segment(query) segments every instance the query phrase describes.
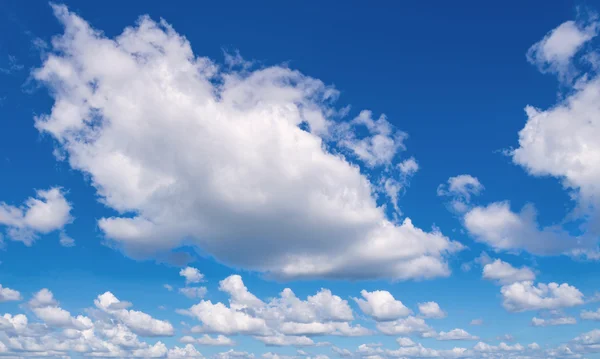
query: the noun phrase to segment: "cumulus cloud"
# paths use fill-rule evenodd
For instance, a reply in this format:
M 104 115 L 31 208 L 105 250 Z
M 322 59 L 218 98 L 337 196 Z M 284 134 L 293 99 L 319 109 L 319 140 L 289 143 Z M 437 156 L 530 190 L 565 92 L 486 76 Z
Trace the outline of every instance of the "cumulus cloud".
M 4 287 L 0 284 L 0 302 L 17 301 L 22 299 L 21 295 L 19 291 L 11 289 L 11 288 Z
M 271 345 L 293 341 L 297 345 L 313 345 L 301 337 L 321 335 L 358 336 L 371 334 L 371 331 L 359 325 L 351 325 L 354 316 L 348 302 L 333 294 L 327 289 L 322 289 L 314 295 L 307 297 L 305 301 L 297 297 L 291 289 L 287 288 L 282 291 L 278 297 L 266 302 L 260 299 L 250 292 L 239 275 L 233 275 L 221 281 L 219 289 L 229 295 L 229 306 L 219 302 L 214 303 L 209 300 L 204 300 L 186 310 L 178 310 L 182 314 L 189 315 L 199 320 L 202 324 L 192 328 L 192 332 L 211 334 L 209 333 L 230 335 L 239 334 L 253 335 L 265 343 Z
M 409 317 L 393 321 L 381 322 L 377 323 L 377 329 L 382 333 L 388 335 L 408 335 L 416 333 L 426 337 L 434 337 L 436 334 L 434 330 L 428 325 L 426 323 L 422 318 L 418 318 L 413 316 L 409 316 Z
M 593 311 L 583 310 L 580 314 L 581 319 L 587 320 L 591 320 L 600 321 L 600 309 L 595 310 L 597 311 Z
M 559 239 L 563 239 L 563 245 L 573 249 L 573 253 L 594 258 L 599 258 L 597 236 L 600 230 L 600 188 L 597 184 L 600 179 L 600 168 L 597 159 L 600 147 L 596 139 L 599 135 L 600 103 L 600 80 L 596 69 L 585 68 L 573 85 L 568 85 L 564 92 L 560 94 L 558 102 L 545 110 L 531 106 L 526 107 L 527 122 L 518 135 L 519 140 L 518 147 L 510 152 L 513 162 L 521 166 L 532 176 L 550 176 L 559 179 L 577 202 L 577 206 L 567 219 L 585 219 L 587 223 L 580 228 L 583 233 L 577 240 L 569 239 L 561 232 L 548 233 L 549 247 L 556 251 L 565 249 L 558 245 Z M 577 62 L 596 54 L 593 49 L 582 51 L 583 45 L 595 36 L 600 28 L 596 16 L 587 16 L 576 21 L 565 22 L 552 31 L 529 51 L 530 60 L 541 66 L 542 71 L 558 72 L 559 78 L 570 77 L 581 71 L 574 67 Z M 533 233 L 538 239 L 540 234 Z
M 203 282 L 202 281 L 204 280 L 204 276 L 197 268 L 191 267 L 187 266 L 189 267 L 184 268 L 179 272 L 180 276 L 184 277 L 186 281 L 186 284 Z
M 570 307 L 583 304 L 583 295 L 577 288 L 565 283 L 561 284 L 553 283 L 546 284 L 542 283 L 538 283 L 536 287 L 532 281 L 523 281 L 510 284 L 502 287 L 501 292 L 503 299 L 503 305 L 506 310 L 513 312 L 518 312 L 530 310 L 555 309 L 566 307 Z
M 418 305 L 419 311 L 423 317 L 427 318 L 431 318 L 438 319 L 445 318 L 447 314 L 441 309 L 438 303 L 431 301 L 429 302 L 419 303 Z
M 525 251 L 538 255 L 553 255 L 566 254 L 575 255 L 582 251 L 592 249 L 595 244 L 588 238 L 574 237 L 559 226 L 540 227 L 536 219 L 537 213 L 533 205 L 526 205 L 519 214 L 512 211 L 509 202 L 495 202 L 485 206 L 475 207 L 464 215 L 464 224 L 469 233 L 478 241 L 484 243 L 497 250 L 506 251 Z
M 40 234 L 46 234 L 61 229 L 73 220 L 72 216 L 70 215 L 71 207 L 70 203 L 66 200 L 61 189 L 57 187 L 46 190 L 37 190 L 35 198 L 31 197 L 26 200 L 23 205 L 18 207 L 7 204 L 3 202 L 0 203 L 0 224 L 7 227 L 6 231 L 9 239 L 22 242 L 28 246 L 32 245 Z
M 446 184 L 440 184 L 437 189 L 438 196 L 446 196 L 451 198 L 450 207 L 453 211 L 460 213 L 464 213 L 470 208 L 471 196 L 475 196 L 480 194 L 484 187 L 477 178 L 467 174 L 462 174 L 448 179 Z
M 396 300 L 390 292 L 381 290 L 370 292 L 362 289 L 361 294 L 364 299 L 354 298 L 355 301 L 363 312 L 368 315 L 379 321 L 387 321 L 397 319 L 401 317 L 406 316 L 413 312 L 403 304 L 400 300 Z
M 427 232 L 415 227 L 407 217 L 401 224 L 392 224 L 374 198 L 374 186 L 360 170 L 341 155 L 327 150 L 328 146 L 348 148 L 368 165 L 387 164 L 402 147 L 405 135 L 391 127 L 384 117 L 375 119 L 366 111 L 348 123 L 337 121 L 337 111 L 331 106 L 338 92 L 317 80 L 280 65 L 241 72 L 220 70 L 211 60 L 194 55 L 189 42 L 164 21 L 157 23 L 146 16 L 114 38 L 108 38 L 63 6 L 53 6 L 54 12 L 65 28 L 65 34 L 56 38 L 42 66 L 34 71 L 33 77 L 49 88 L 54 101 L 51 113 L 36 117 L 36 128 L 52 137 L 72 168 L 84 172 L 89 176 L 103 203 L 121 213 L 132 212 L 137 215 L 102 218 L 97 223 L 106 236 L 131 256 L 144 259 L 185 244 L 195 245 L 225 264 L 268 273 L 283 278 L 321 277 L 338 278 L 428 278 L 450 275 L 446 257 L 463 247 L 436 231 Z M 353 127 L 366 126 L 368 137 L 359 137 Z
M 59 303 L 54 298 L 52 292 L 45 288 L 35 294 L 33 298 L 27 303 L 35 315 L 49 326 L 67 328 L 82 330 L 92 328 L 92 322 L 90 318 L 83 316 L 72 317 L 70 312 L 59 307 Z
M 490 263 L 486 264 L 483 268 L 483 279 L 492 280 L 504 285 L 510 284 L 515 282 L 528 281 L 533 281 L 536 277 L 534 272 L 528 267 L 524 266 L 520 268 L 515 268 L 510 264 L 499 259 L 497 259 Z
M 531 46 L 527 53 L 527 60 L 538 67 L 541 72 L 548 72 L 557 74 L 563 80 L 570 80 L 575 74 L 571 73 L 575 70 L 572 64 L 572 59 L 581 49 L 585 43 L 589 41 L 598 34 L 599 26 L 595 19 L 581 19 L 578 21 L 566 21 L 546 34 L 543 39 Z
M 159 320 L 154 318 L 148 314 L 140 311 L 131 310 L 125 309 L 131 304 L 126 302 L 122 302 L 110 292 L 106 292 L 98 297 L 94 301 L 97 308 L 110 315 L 120 321 L 135 333 L 139 335 L 152 337 L 153 336 L 172 336 L 174 333 L 174 327 L 167 321 Z
M 478 340 L 479 338 L 470 334 L 466 331 L 462 329 L 457 328 L 446 332 L 440 332 L 436 337 L 437 340 L 443 340 L 441 341 L 448 340 Z

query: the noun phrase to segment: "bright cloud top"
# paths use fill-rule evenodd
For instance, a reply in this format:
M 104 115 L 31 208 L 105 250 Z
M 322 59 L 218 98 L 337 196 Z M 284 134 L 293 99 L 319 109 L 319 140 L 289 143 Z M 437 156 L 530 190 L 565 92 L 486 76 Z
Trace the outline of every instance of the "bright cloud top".
M 391 163 L 405 136 L 395 131 L 383 116 L 373 120 L 370 112 L 363 112 L 350 123 L 334 121 L 337 113 L 330 105 L 338 92 L 319 81 L 284 67 L 269 67 L 257 70 L 223 71 L 209 59 L 195 56 L 188 41 L 163 21 L 157 24 L 145 16 L 114 39 L 107 38 L 62 6 L 53 6 L 55 13 L 65 28 L 65 33 L 53 41 L 53 51 L 34 73 L 35 78 L 50 88 L 54 103 L 51 113 L 37 118 L 36 125 L 39 130 L 52 136 L 72 167 L 89 175 L 104 203 L 119 212 L 133 214 L 99 219 L 98 225 L 106 235 L 133 257 L 147 257 L 186 244 L 196 245 L 226 264 L 269 273 L 279 277 L 386 278 L 398 279 L 427 278 L 450 275 L 445 256 L 462 248 L 437 231 L 427 232 L 415 227 L 407 217 L 400 225 L 389 221 L 374 199 L 374 187 L 355 165 L 325 149 L 330 145 L 351 149 L 355 156 L 369 166 Z M 364 125 L 370 133 L 361 138 L 353 128 Z M 405 163 L 405 171 L 415 172 L 415 164 Z

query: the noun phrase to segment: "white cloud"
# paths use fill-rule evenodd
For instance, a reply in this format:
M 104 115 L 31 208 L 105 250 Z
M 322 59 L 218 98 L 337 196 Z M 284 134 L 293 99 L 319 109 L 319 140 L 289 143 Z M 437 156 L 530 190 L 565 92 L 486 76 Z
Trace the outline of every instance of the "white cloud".
M 202 298 L 206 295 L 207 291 L 207 287 L 186 287 L 184 288 L 180 288 L 179 291 L 181 293 L 189 298 L 193 299 L 196 298 Z
M 340 142 L 341 145 L 350 149 L 354 155 L 371 167 L 390 164 L 398 151 L 405 149 L 403 141 L 407 138 L 407 134 L 399 131 L 395 131 L 393 127 L 387 120 L 386 116 L 382 115 L 375 121 L 372 117 L 372 111 L 364 110 L 355 118 L 350 122 L 340 127 L 342 139 Z M 370 136 L 357 140 L 354 128 L 358 126 L 363 126 L 367 128 Z
M 404 347 L 408 347 L 416 345 L 416 343 L 409 338 L 407 337 L 400 337 L 396 339 L 396 343 L 397 342 L 399 346 Z
M 173 291 L 173 286 L 172 286 L 168 284 L 164 284 L 163 287 L 169 291 Z
M 59 307 L 57 302 L 54 298 L 52 292 L 45 288 L 35 294 L 33 298 L 28 303 L 34 314 L 48 325 L 54 327 L 68 328 L 82 330 L 92 328 L 92 322 L 90 318 L 83 316 L 72 317 L 70 312 Z
M 569 307 L 583 304 L 583 294 L 576 288 L 566 283 L 561 284 L 553 283 L 546 284 L 540 283 L 535 286 L 532 281 L 525 281 L 510 284 L 502 287 L 501 292 L 503 299 L 503 306 L 509 311 L 514 312 L 518 312 L 530 310 L 555 309 L 565 307 Z
M 475 207 L 464 215 L 464 225 L 471 235 L 478 241 L 486 244 L 497 250 L 510 251 L 525 251 L 538 255 L 574 254 L 577 249 L 583 250 L 592 248 L 593 243 L 584 238 L 572 237 L 564 230 L 556 226 L 540 228 L 536 220 L 537 213 L 533 205 L 526 205 L 520 213 L 512 213 L 509 202 L 496 202 L 483 207 Z
M 451 197 L 450 208 L 454 211 L 460 213 L 466 212 L 470 207 L 471 196 L 480 194 L 484 187 L 477 178 L 467 174 L 464 174 L 453 177 L 451 177 L 447 180 L 447 184 L 440 184 L 437 189 L 437 196 L 446 196 Z
M 598 310 L 594 311 L 583 310 L 580 314 L 581 319 L 587 320 L 591 320 L 600 321 L 600 307 Z
M 213 304 L 210 300 L 204 300 L 199 303 L 191 307 L 187 312 L 202 322 L 202 326 L 195 327 L 195 332 L 206 333 L 235 334 L 263 335 L 268 332 L 268 328 L 264 319 L 260 318 L 256 318 L 244 312 L 226 306 L 222 303 L 218 302 Z
M 19 207 L 12 206 L 2 202 L 0 204 L 0 225 L 5 225 L 7 228 L 7 233 L 9 238 L 16 241 L 20 241 L 29 246 L 35 241 L 40 234 L 46 234 L 62 228 L 73 220 L 70 214 L 71 206 L 64 196 L 60 188 L 55 187 L 48 190 L 36 190 L 36 198 L 31 197 L 27 199 L 23 205 Z
M 0 302 L 15 301 L 21 300 L 21 295 L 19 291 L 14 290 L 10 288 L 4 287 L 0 284 Z
M 409 218 L 397 226 L 386 218 L 383 207 L 378 207 L 373 194 L 374 186 L 360 170 L 340 155 L 327 150 L 329 144 L 335 145 L 341 123 L 334 121 L 336 111 L 330 105 L 338 92 L 319 81 L 287 68 L 278 66 L 243 72 L 220 72 L 209 59 L 194 56 L 190 44 L 164 21 L 158 24 L 146 17 L 112 40 L 91 29 L 87 23 L 62 6 L 54 6 L 55 13 L 64 26 L 66 34 L 53 42 L 54 50 L 32 76 L 51 89 L 54 105 L 51 113 L 36 118 L 36 128 L 52 136 L 72 167 L 88 174 L 104 204 L 120 212 L 135 212 L 138 216 L 101 218 L 98 223 L 105 235 L 132 257 L 145 258 L 181 246 L 184 239 L 227 265 L 268 273 L 281 278 L 325 277 L 334 278 L 387 278 L 398 279 L 429 278 L 450 275 L 446 257 L 463 247 L 437 231 L 427 232 L 413 226 Z M 352 124 L 365 124 L 371 133 L 367 138 L 351 138 L 352 148 L 369 163 L 386 163 L 400 147 L 402 136 L 383 119 L 374 120 L 363 113 Z M 309 131 L 299 128 L 307 122 Z
M 174 328 L 168 321 L 158 320 L 143 312 L 139 311 L 124 309 L 131 303 L 122 302 L 118 299 L 110 292 L 106 292 L 98 297 L 94 301 L 97 308 L 112 316 L 124 324 L 136 334 L 144 336 L 172 336 L 174 333 Z
M 403 304 L 400 300 L 396 300 L 390 292 L 381 290 L 370 292 L 362 289 L 361 294 L 364 299 L 354 298 L 355 301 L 363 312 L 368 315 L 379 321 L 387 321 L 397 319 L 408 315 L 413 312 Z
M 403 175 L 407 176 L 411 176 L 415 174 L 419 169 L 419 166 L 417 162 L 414 157 L 411 157 L 398 164 L 398 167 Z
M 588 232 L 578 239 L 584 243 L 578 245 L 572 240 L 568 242 L 575 254 L 598 258 L 597 235 L 600 230 L 600 188 L 597 184 L 600 179 L 600 168 L 597 159 L 600 149 L 600 145 L 596 139 L 600 136 L 600 78 L 595 70 L 586 70 L 573 85 L 568 86 L 560 95 L 557 103 L 546 109 L 541 109 L 530 106 L 525 107 L 527 122 L 519 134 L 519 147 L 510 152 L 513 162 L 523 167 L 531 176 L 551 176 L 560 180 L 565 188 L 570 191 L 571 197 L 577 201 L 577 206 L 567 219 L 585 219 L 589 222 L 580 228 Z M 557 72 L 560 77 L 571 77 L 580 71 L 573 66 L 577 61 L 598 54 L 590 51 L 581 51 L 582 45 L 596 35 L 600 28 L 596 17 L 590 17 L 586 21 L 565 22 L 550 33 L 530 50 L 535 61 L 542 66 L 543 71 Z M 552 243 L 556 236 L 550 236 Z
M 550 326 L 563 325 L 572 325 L 577 323 L 576 319 L 572 317 L 568 317 L 564 316 L 565 317 L 560 317 L 556 318 L 546 319 L 534 317 L 531 322 L 533 326 L 540 327 Z
M 440 307 L 438 303 L 431 301 L 429 302 L 419 303 L 418 306 L 420 312 L 423 317 L 427 318 L 431 318 L 438 319 L 445 318 L 447 315 Z
M 269 337 L 268 342 L 275 346 L 274 341 L 289 340 L 300 340 L 298 337 L 322 335 L 351 336 L 370 335 L 371 331 L 359 325 L 350 325 L 354 317 L 348 302 L 333 294 L 327 289 L 322 289 L 313 296 L 308 296 L 306 300 L 299 299 L 290 288 L 285 288 L 278 297 L 266 302 L 262 301 L 249 291 L 239 275 L 232 275 L 221 281 L 218 289 L 229 294 L 229 306 L 219 302 L 203 301 L 186 310 L 179 310 L 183 314 L 193 316 L 203 323 L 191 329 L 195 332 L 199 333 L 242 334 Z
M 198 338 L 196 338 L 189 336 L 185 336 L 180 339 L 180 343 L 181 342 L 185 344 L 190 344 L 196 343 L 201 345 L 216 346 L 232 346 L 236 343 L 230 338 L 223 335 L 220 335 L 212 337 L 206 334 Z
M 466 331 L 462 329 L 457 328 L 444 333 L 443 331 L 439 333 L 438 334 L 436 338 L 438 340 L 478 340 L 479 338 L 470 334 Z
M 180 359 L 195 358 L 199 358 L 203 357 L 201 353 L 191 344 L 187 344 L 185 347 L 181 348 L 176 346 L 173 348 L 168 350 L 167 355 L 167 359 Z
M 574 56 L 579 52 L 583 45 L 597 35 L 599 28 L 598 24 L 594 21 L 588 24 L 583 22 L 567 21 L 547 33 L 543 39 L 531 46 L 527 53 L 527 60 L 531 63 L 536 65 L 541 72 L 547 72 L 556 73 L 563 80 L 570 80 L 573 75 L 574 68 L 571 63 Z
M 385 322 L 381 322 L 377 323 L 377 329 L 382 333 L 388 335 L 407 335 L 415 333 L 418 333 L 425 336 L 431 337 L 435 336 L 435 333 L 431 327 L 425 323 L 425 322 L 422 318 L 418 318 L 413 316 L 409 316 L 409 317 L 392 321 Z
M 501 284 L 504 285 L 522 281 L 531 281 L 535 280 L 535 273 L 528 267 L 524 266 L 520 268 L 515 268 L 510 264 L 499 259 L 497 259 L 490 263 L 486 264 L 483 268 L 483 278 L 486 279 L 496 281 Z
M 203 282 L 202 281 L 204 280 L 204 276 L 197 268 L 191 267 L 187 266 L 189 267 L 184 268 L 179 272 L 180 276 L 184 277 L 186 280 L 186 284 Z

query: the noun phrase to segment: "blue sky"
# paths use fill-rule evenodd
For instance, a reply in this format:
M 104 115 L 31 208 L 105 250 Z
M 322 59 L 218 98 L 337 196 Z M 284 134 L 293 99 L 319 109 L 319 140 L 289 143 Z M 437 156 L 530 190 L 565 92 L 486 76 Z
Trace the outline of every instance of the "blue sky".
M 158 2 L 8 2 L 0 3 L 0 341 L 0 357 L 105 357 L 313 359 L 472 358 L 597 358 L 600 345 L 600 248 L 600 151 L 599 2 L 585 1 L 367 3 L 363 2 L 284 4 L 280 2 L 193 4 Z

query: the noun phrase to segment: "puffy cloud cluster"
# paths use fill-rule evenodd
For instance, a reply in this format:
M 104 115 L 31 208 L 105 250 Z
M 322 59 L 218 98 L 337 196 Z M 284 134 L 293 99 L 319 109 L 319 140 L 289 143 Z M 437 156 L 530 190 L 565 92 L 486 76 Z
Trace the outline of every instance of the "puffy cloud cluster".
M 371 334 L 371 331 L 359 325 L 353 325 L 354 315 L 347 301 L 333 294 L 328 289 L 322 289 L 313 296 L 308 296 L 306 300 L 299 299 L 291 289 L 287 288 L 282 291 L 279 297 L 272 299 L 268 302 L 264 302 L 249 291 L 239 275 L 233 275 L 220 282 L 219 289 L 230 296 L 228 305 L 220 302 L 213 303 L 209 300 L 203 300 L 186 310 L 179 310 L 180 313 L 196 318 L 202 324 L 192 328 L 192 332 L 205 334 L 202 339 L 209 343 L 224 342 L 224 335 L 244 334 L 253 336 L 258 340 L 270 346 L 314 346 L 320 344 L 309 337 L 322 335 L 357 336 Z M 207 334 L 218 334 L 217 339 L 211 338 Z
M 133 332 L 139 335 L 146 336 L 172 336 L 174 333 L 174 327 L 167 321 L 159 320 L 154 318 L 148 314 L 140 311 L 126 309 L 131 306 L 131 303 L 121 301 L 110 292 L 106 292 L 98 297 L 94 301 L 95 306 L 100 310 L 105 313 L 121 322 L 125 325 Z
M 190 344 L 180 347 L 167 348 L 163 342 L 148 343 L 141 340 L 138 336 L 172 335 L 172 329 L 171 325 L 167 322 L 157 320 L 144 313 L 123 309 L 132 304 L 119 301 L 108 292 L 98 297 L 95 305 L 102 310 L 88 309 L 89 316 L 79 315 L 75 316 L 61 307 L 50 290 L 42 289 L 28 301 L 26 306 L 39 321 L 32 321 L 24 314 L 5 314 L 0 317 L 0 355 L 6 355 L 10 357 L 67 357 L 73 354 L 78 356 L 93 357 L 184 358 L 201 357 L 200 353 Z M 165 326 L 171 328 L 171 330 L 164 330 Z
M 47 190 L 40 190 L 36 191 L 36 197 L 31 197 L 26 200 L 22 206 L 16 207 L 0 201 L 0 225 L 4 225 L 6 228 L 7 237 L 15 241 L 19 241 L 30 247 L 40 234 L 46 234 L 58 230 L 62 230 L 64 226 L 72 221 L 73 217 L 70 215 L 71 207 L 70 203 L 65 199 L 63 191 L 59 188 L 55 187 Z M 61 244 L 68 246 L 72 245 L 72 240 L 64 240 L 65 233 L 61 237 Z
M 114 38 L 108 38 L 63 6 L 54 5 L 54 12 L 65 28 L 64 35 L 56 37 L 43 64 L 32 76 L 49 88 L 54 104 L 50 113 L 35 118 L 39 131 L 52 137 L 72 168 L 88 174 L 103 203 L 119 212 L 133 214 L 99 219 L 98 225 L 105 235 L 131 256 L 144 259 L 185 244 L 195 245 L 225 264 L 268 273 L 283 278 L 325 277 L 334 278 L 428 278 L 450 275 L 446 257 L 463 247 L 435 230 L 427 232 L 415 227 L 408 217 L 398 225 L 386 217 L 385 208 L 376 204 L 375 187 L 359 168 L 342 155 L 345 149 L 368 166 L 392 165 L 406 135 L 392 127 L 383 115 L 375 120 L 369 112 L 362 112 L 353 120 L 344 123 L 332 103 L 338 91 L 287 67 L 275 66 L 254 70 L 221 69 L 212 60 L 194 55 L 190 43 L 165 22 L 156 23 L 146 16 Z M 413 174 L 417 167 L 413 159 L 400 165 L 399 171 Z M 365 127 L 368 133 L 362 137 L 358 127 Z

